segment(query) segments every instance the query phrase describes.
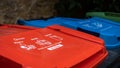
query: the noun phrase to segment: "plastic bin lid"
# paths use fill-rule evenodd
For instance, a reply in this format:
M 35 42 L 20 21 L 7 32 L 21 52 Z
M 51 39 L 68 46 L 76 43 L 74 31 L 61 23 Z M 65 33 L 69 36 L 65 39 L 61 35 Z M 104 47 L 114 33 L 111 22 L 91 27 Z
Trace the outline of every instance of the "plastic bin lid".
M 0 25 L 0 36 L 2 36 L 16 33 L 23 32 L 30 30 L 36 29 L 38 28 L 30 27 L 23 26 L 17 25 L 10 25 L 4 24 L 6 25 Z
M 84 23 L 80 24 L 78 28 L 79 29 L 87 30 L 85 31 L 91 33 L 93 32 L 93 34 L 97 33 L 102 39 L 104 39 L 105 42 L 108 49 L 120 47 L 120 38 L 119 40 L 120 36 L 120 24 L 114 22 L 104 19 L 96 17 L 92 17 L 94 18 L 86 19 L 88 20 L 84 21 Z
M 46 20 L 18 20 L 18 24 L 30 26 L 38 27 L 42 28 L 52 25 L 52 23 L 47 23 Z
M 54 24 L 59 24 L 59 25 L 67 26 L 64 23 L 69 23 L 69 24 L 74 22 L 75 23 L 76 21 L 80 21 L 81 19 L 77 19 L 77 18 L 67 18 L 67 17 L 54 17 L 54 18 L 50 18 L 46 20 L 18 20 L 18 24 L 28 25 L 27 26 L 35 26 L 35 27 L 40 27 L 40 28 L 43 28 Z M 74 26 L 72 26 L 72 28 L 74 28 Z M 69 27 L 69 26 L 68 26 Z M 71 27 L 71 26 L 70 27 Z
M 53 18 L 47 20 L 48 24 L 50 21 L 52 23 L 61 25 L 67 27 L 71 28 L 76 29 L 77 25 L 80 23 L 82 22 L 80 21 L 84 21 L 82 19 L 74 18 L 61 17 L 57 17 Z
M 33 30 L 21 33 L 9 35 L 10 36 L 1 36 L 0 38 L 0 42 L 6 42 L 4 43 L 0 43 L 1 47 L 0 48 L 0 55 L 1 55 L 16 62 L 17 63 L 21 64 L 23 67 L 28 68 L 66 68 L 74 67 L 83 68 L 92 68 L 100 63 L 105 58 L 107 54 L 106 49 L 105 49 L 103 44 L 103 40 L 100 39 L 94 36 L 89 35 L 85 33 L 77 31 L 62 27 L 63 26 L 50 26 L 50 27 L 42 29 Z
M 62 17 L 53 17 L 55 18 L 51 18 L 46 21 L 48 21 L 52 23 L 54 23 L 54 21 L 57 23 L 67 21 L 78 21 L 82 19 L 74 18 Z

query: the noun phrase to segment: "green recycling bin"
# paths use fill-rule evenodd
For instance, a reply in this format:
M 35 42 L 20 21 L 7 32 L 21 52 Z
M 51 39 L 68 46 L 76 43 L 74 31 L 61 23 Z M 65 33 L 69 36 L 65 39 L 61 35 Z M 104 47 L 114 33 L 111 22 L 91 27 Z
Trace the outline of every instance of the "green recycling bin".
M 120 23 L 120 13 L 108 12 L 87 12 L 86 15 L 88 17 L 99 17 L 107 19 L 118 22 Z

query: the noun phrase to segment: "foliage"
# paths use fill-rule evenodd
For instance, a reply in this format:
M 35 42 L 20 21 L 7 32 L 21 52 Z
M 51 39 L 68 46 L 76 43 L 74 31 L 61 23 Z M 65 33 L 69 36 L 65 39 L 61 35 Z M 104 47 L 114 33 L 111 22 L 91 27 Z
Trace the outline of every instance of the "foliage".
M 111 12 L 120 12 L 120 8 L 119 3 L 120 5 L 120 0 L 59 0 L 59 2 L 55 5 L 55 9 L 57 10 L 59 16 L 75 17 L 84 17 L 85 13 L 89 11 L 96 11 Z
M 120 5 L 120 0 L 93 0 L 94 7 L 95 5 L 96 7 L 91 10 L 94 11 L 100 11 L 113 12 L 120 12 L 120 8 L 119 3 Z

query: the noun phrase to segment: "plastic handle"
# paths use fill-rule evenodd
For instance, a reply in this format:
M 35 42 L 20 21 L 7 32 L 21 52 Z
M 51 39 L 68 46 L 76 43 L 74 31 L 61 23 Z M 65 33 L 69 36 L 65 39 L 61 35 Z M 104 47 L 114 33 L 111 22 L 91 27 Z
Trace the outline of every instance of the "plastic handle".
M 104 16 L 109 16 L 120 17 L 120 13 L 116 13 L 108 12 L 103 13 L 106 15 Z
M 114 48 L 120 46 L 120 37 L 118 37 L 112 34 L 100 34 L 100 36 L 104 41 L 106 45 L 107 47 L 108 45 L 108 49 L 110 47 Z
M 85 29 L 83 29 L 79 27 L 76 29 L 78 30 L 89 34 L 99 37 L 100 34 L 97 32 L 90 31 Z
M 17 21 L 17 24 L 22 25 L 23 25 L 27 22 L 26 21 L 21 19 Z

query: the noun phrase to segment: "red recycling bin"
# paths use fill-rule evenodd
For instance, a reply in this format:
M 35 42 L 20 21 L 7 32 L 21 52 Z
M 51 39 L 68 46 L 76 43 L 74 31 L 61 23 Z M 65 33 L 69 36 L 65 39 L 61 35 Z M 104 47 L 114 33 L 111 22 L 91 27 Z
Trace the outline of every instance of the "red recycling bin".
M 108 53 L 107 52 L 104 46 L 104 41 L 94 36 L 81 32 L 66 28 L 61 26 L 55 25 L 54 26 L 50 26 L 42 29 L 37 29 L 24 32 L 21 32 L 21 30 L 20 31 L 19 33 L 15 33 L 10 35 L 0 36 L 0 42 L 3 42 L 1 43 L 0 44 L 0 56 L 1 54 L 0 60 L 3 59 L 5 59 L 4 60 L 5 65 L 2 64 L 2 66 L 0 63 L 0 68 L 3 66 L 4 67 L 8 68 L 7 65 L 8 63 L 9 68 L 93 68 L 95 67 L 104 60 Z M 1 64 L 3 61 L 0 61 Z M 19 28 L 21 29 L 23 28 Z M 0 33 L 2 33 L 1 31 Z

